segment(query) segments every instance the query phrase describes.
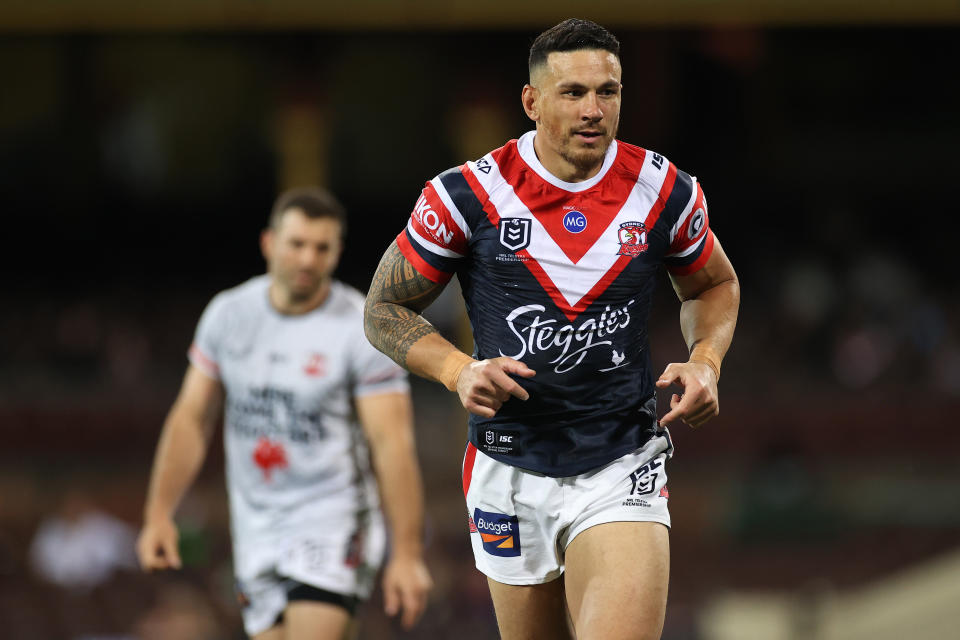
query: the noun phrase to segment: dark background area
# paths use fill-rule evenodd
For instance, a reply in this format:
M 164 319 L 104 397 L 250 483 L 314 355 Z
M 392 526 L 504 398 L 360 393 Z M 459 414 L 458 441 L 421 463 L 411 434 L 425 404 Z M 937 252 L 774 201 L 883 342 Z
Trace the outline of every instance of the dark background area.
M 149 639 L 149 616 L 203 596 L 214 630 L 166 637 L 237 637 L 237 615 L 230 599 L 228 543 L 219 444 L 181 514 L 194 562 L 182 576 L 151 579 L 124 570 L 94 590 L 61 589 L 37 577 L 26 554 L 36 531 L 73 493 L 136 528 L 159 427 L 178 387 L 195 323 L 211 295 L 263 270 L 256 241 L 277 191 L 309 177 L 338 193 L 351 215 L 341 279 L 364 291 L 383 250 L 402 228 L 423 183 L 441 171 L 476 157 L 531 128 L 519 103 L 528 46 L 539 29 L 478 31 L 361 31 L 0 33 L 0 195 L 4 280 L 0 307 L 0 615 L 16 638 L 62 638 L 97 633 Z M 957 548 L 960 540 L 957 416 L 960 409 L 960 294 L 954 265 L 960 98 L 951 62 L 960 56 L 960 34 L 955 26 L 616 27 L 623 48 L 624 92 L 620 139 L 661 152 L 704 185 L 715 230 L 739 274 L 743 293 L 739 328 L 722 374 L 720 418 L 697 432 L 674 428 L 677 454 L 671 466 L 673 573 L 665 639 L 719 638 L 704 618 L 718 594 L 741 589 L 815 596 L 860 587 Z M 387 627 L 371 603 L 364 637 L 494 637 L 485 585 L 472 566 L 458 485 L 465 421 L 454 400 L 436 385 L 414 380 L 421 457 L 430 504 L 430 562 L 439 586 L 420 632 L 403 636 Z M 664 275 L 650 330 L 657 366 L 685 357 L 674 296 Z M 441 329 L 460 336 L 455 297 L 438 307 Z

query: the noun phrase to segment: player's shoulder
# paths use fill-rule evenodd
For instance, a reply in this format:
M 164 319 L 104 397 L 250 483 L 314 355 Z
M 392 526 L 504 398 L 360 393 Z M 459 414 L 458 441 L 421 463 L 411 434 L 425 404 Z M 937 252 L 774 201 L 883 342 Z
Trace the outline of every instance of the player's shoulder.
M 470 159 L 459 165 L 447 169 L 437 174 L 436 179 L 441 180 L 445 177 L 450 176 L 463 175 L 467 173 L 489 175 L 493 168 L 494 164 L 500 165 L 507 157 L 512 157 L 518 154 L 518 145 L 519 139 L 511 139 L 502 145 L 474 159 Z
M 256 318 L 263 315 L 268 305 L 267 300 L 269 281 L 268 276 L 257 276 L 231 288 L 219 292 L 209 301 L 203 312 L 199 321 L 198 330 L 201 334 L 207 335 L 211 332 L 219 332 L 233 330 L 238 326 L 256 323 Z
M 253 300 L 262 301 L 262 296 L 266 295 L 269 288 L 270 279 L 267 274 L 256 275 L 241 283 L 217 293 L 213 298 L 211 302 L 215 301 L 224 304 L 230 304 L 245 303 Z
M 357 289 L 345 283 L 338 280 L 333 280 L 331 284 L 329 305 L 324 305 L 324 309 L 335 315 L 350 316 L 357 316 L 362 318 L 365 304 L 365 295 Z
M 250 311 L 264 307 L 263 302 L 268 294 L 269 282 L 269 276 L 265 274 L 255 276 L 237 285 L 219 292 L 210 300 L 207 308 L 209 312 L 220 312 L 226 310 L 231 312 Z
M 648 153 L 656 153 L 640 146 L 617 139 L 616 141 L 617 147 L 618 159 L 625 163 L 632 164 L 637 164 L 642 163 Z
M 621 170 L 637 175 L 637 182 L 659 193 L 662 198 L 667 198 L 676 186 L 688 190 L 697 181 L 696 177 L 682 170 L 665 155 L 655 150 L 642 147 L 618 140 L 618 165 Z

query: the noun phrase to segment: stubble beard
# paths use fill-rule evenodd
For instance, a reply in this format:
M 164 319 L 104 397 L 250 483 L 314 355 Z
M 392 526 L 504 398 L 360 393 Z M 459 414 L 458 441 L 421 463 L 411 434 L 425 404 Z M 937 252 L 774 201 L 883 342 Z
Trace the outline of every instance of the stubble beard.
M 615 137 L 617 128 L 615 126 L 603 136 L 604 140 L 602 145 L 595 148 L 575 148 L 575 133 L 571 131 L 560 151 L 561 157 L 567 162 L 581 171 L 588 172 L 602 164 L 608 149 Z
M 323 284 L 323 278 L 318 278 L 312 279 L 310 283 L 302 285 L 296 284 L 295 277 L 283 278 L 282 286 L 291 302 L 299 304 L 307 302 L 316 296 Z

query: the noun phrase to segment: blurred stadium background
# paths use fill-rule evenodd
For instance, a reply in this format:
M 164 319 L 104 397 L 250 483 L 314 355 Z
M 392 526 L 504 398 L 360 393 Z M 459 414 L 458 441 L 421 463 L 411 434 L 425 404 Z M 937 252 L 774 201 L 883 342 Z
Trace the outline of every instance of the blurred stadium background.
M 275 193 L 284 187 L 321 182 L 340 196 L 352 214 L 341 279 L 364 290 L 383 249 L 402 227 L 424 181 L 529 129 L 519 103 L 528 45 L 537 32 L 570 15 L 596 19 L 622 40 L 625 88 L 621 138 L 662 152 L 705 184 L 715 229 L 741 276 L 743 299 L 739 328 L 723 372 L 721 418 L 700 431 L 673 429 L 678 452 L 671 466 L 672 578 L 664 640 L 938 640 L 960 637 L 960 290 L 955 268 L 960 96 L 953 60 L 960 58 L 960 2 L 949 0 L 856 2 L 831 0 L 622 2 L 537 2 L 412 0 L 155 2 L 6 0 L 0 4 L 0 165 L 4 277 L 0 324 L 0 637 L 28 640 L 95 638 L 207 640 L 242 638 L 233 596 L 219 443 L 180 514 L 187 569 L 178 575 L 146 577 L 131 569 L 133 544 L 158 429 L 179 385 L 195 323 L 211 295 L 263 270 L 256 241 Z M 360 637 L 485 639 L 497 636 L 485 583 L 473 567 L 458 480 L 465 426 L 463 411 L 438 385 L 415 381 L 418 438 L 429 503 L 429 559 L 438 586 L 425 619 L 415 632 L 402 634 L 369 603 Z M 684 357 L 675 299 L 664 276 L 651 334 L 657 364 Z M 455 291 L 432 311 L 436 324 L 466 347 Z

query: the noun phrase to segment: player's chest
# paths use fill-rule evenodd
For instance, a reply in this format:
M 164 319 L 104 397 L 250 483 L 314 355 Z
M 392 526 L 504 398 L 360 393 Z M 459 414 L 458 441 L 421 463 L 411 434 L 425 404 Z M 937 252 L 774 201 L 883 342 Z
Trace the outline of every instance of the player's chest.
M 247 392 L 251 389 L 262 389 L 274 393 L 285 394 L 303 403 L 317 403 L 344 392 L 348 372 L 344 354 L 334 339 L 320 339 L 317 335 L 294 333 L 275 327 L 265 326 L 247 339 L 237 335 L 232 342 L 228 339 L 221 362 L 221 375 L 228 391 Z
M 646 282 L 660 263 L 667 249 L 669 232 L 649 214 L 654 203 L 645 201 L 607 206 L 584 198 L 549 201 L 536 207 L 506 206 L 500 209 L 498 219 L 488 219 L 472 236 L 472 256 L 495 281 L 502 279 L 507 282 L 519 272 L 533 274 L 548 287 L 585 289 L 582 294 L 597 286 L 632 289 Z

